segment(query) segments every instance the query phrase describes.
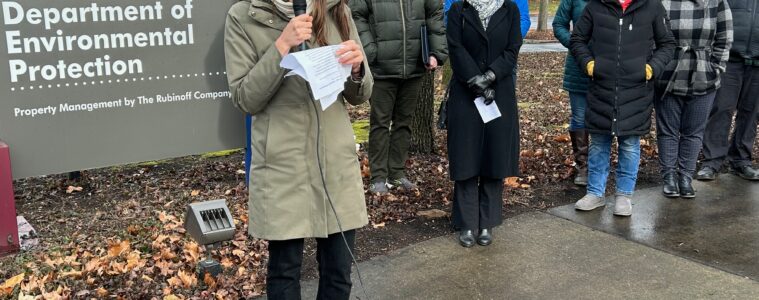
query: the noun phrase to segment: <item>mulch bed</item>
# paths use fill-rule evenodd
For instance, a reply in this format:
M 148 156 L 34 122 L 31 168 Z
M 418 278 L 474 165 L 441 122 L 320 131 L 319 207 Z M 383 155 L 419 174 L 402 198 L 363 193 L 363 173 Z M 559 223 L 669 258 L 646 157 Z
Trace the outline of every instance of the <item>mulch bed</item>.
M 247 237 L 247 192 L 241 152 L 226 157 L 206 158 L 195 156 L 162 161 L 156 164 L 123 166 L 85 171 L 81 180 L 70 180 L 62 174 L 14 181 L 18 213 L 25 216 L 39 232 L 42 244 L 35 250 L 0 259 L 0 282 L 14 278 L 22 281 L 9 290 L 0 289 L 0 295 L 9 294 L 15 299 L 21 293 L 47 299 L 68 298 L 167 299 L 227 299 L 252 298 L 264 294 L 265 268 L 268 256 L 266 242 Z M 571 148 L 567 132 L 569 113 L 567 94 L 560 89 L 565 54 L 557 53 L 521 55 L 518 82 L 521 132 L 521 177 L 506 180 L 504 215 L 508 217 L 530 210 L 541 210 L 575 201 L 585 192 L 571 184 L 572 171 Z M 365 260 L 428 239 L 451 233 L 448 217 L 428 219 L 416 216 L 418 212 L 434 209 L 450 212 L 452 186 L 448 177 L 444 130 L 436 133 L 436 154 L 413 155 L 408 163 L 409 177 L 420 185 L 417 191 L 396 191 L 387 196 L 366 195 L 371 224 L 358 232 L 356 256 L 360 260 Z M 224 275 L 217 279 L 196 280 L 193 272 L 198 261 L 206 256 L 205 250 L 190 240 L 182 227 L 184 208 L 188 203 L 221 198 L 226 199 L 238 227 L 235 238 L 214 255 L 225 267 Z M 653 135 L 644 137 L 640 186 L 651 186 L 657 183 L 656 150 Z M 314 243 L 307 243 L 304 270 L 305 279 L 315 277 Z M 368 118 L 368 103 L 350 110 L 353 120 Z M 366 154 L 361 150 L 362 173 L 368 176 Z

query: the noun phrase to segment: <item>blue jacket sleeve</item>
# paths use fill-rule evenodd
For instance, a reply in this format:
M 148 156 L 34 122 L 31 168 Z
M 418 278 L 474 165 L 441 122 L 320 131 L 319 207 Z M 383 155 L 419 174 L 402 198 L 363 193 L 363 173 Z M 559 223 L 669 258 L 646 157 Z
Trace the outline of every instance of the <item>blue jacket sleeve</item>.
M 517 6 L 519 11 L 520 19 L 521 33 L 523 38 L 526 36 L 531 26 L 531 22 L 529 8 L 528 0 L 512 0 Z

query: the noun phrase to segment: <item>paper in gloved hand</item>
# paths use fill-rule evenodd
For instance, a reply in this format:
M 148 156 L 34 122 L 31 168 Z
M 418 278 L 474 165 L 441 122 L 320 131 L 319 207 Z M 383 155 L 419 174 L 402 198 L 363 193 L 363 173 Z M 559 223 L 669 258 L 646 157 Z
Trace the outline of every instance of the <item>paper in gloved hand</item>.
M 282 59 L 280 67 L 291 70 L 293 70 L 285 76 L 295 75 L 299 75 L 309 83 L 314 99 L 319 100 L 324 111 L 335 102 L 340 94 L 344 89 L 344 85 L 351 73 L 351 66 L 340 64 L 336 55 L 336 51 L 342 47 L 341 45 L 333 45 L 316 48 L 289 54 Z
M 480 115 L 484 123 L 487 123 L 497 118 L 501 117 L 500 111 L 496 103 L 494 101 L 489 105 L 485 104 L 485 99 L 482 97 L 478 97 L 474 101 Z

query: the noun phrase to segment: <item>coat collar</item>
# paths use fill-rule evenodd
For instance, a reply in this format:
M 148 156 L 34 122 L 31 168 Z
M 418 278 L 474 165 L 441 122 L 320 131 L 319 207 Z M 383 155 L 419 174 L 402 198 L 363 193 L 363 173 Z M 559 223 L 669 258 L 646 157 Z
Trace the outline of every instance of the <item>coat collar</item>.
M 476 11 L 472 6 L 465 2 L 463 6 L 463 15 L 466 22 L 470 23 L 471 26 L 475 28 L 475 30 L 479 33 L 485 38 L 487 38 L 487 35 L 480 19 Z
M 464 19 L 468 21 L 484 38 L 487 38 L 487 33 L 497 27 L 500 23 L 504 21 L 508 15 L 508 10 L 506 5 L 501 6 L 496 12 L 496 13 L 492 15 L 489 23 L 488 30 L 485 29 L 476 11 L 472 6 L 467 3 L 463 5 L 464 13 L 463 11 Z
M 498 26 L 502 22 L 505 20 L 509 13 L 508 9 L 506 5 L 504 5 L 498 9 L 491 17 L 488 28 L 486 31 L 488 32 L 492 30 Z M 512 0 L 508 0 L 506 1 L 510 1 Z
M 604 3 L 604 4 L 613 6 L 616 8 L 618 8 L 621 15 L 626 15 L 643 6 L 648 0 L 633 0 L 633 1 L 623 13 L 621 5 L 618 0 L 600 0 L 600 2 Z M 700 0 L 695 0 L 698 1 Z
M 274 7 L 270 1 L 258 0 L 252 0 L 250 6 L 248 14 L 251 18 L 262 25 L 282 31 L 286 26 L 288 22 L 287 17 Z

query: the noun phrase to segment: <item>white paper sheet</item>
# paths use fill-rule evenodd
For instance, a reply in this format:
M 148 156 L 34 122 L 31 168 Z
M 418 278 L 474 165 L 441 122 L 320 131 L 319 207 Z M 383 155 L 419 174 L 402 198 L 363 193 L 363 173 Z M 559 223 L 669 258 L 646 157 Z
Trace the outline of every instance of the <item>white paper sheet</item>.
M 489 105 L 485 105 L 485 100 L 482 96 L 475 99 L 475 104 L 484 123 L 487 123 L 497 118 L 501 117 L 501 114 L 496 103 L 494 102 Z
M 325 110 L 335 102 L 340 94 L 344 89 L 344 85 L 351 73 L 351 66 L 340 64 L 335 53 L 342 46 L 338 45 L 333 45 L 306 50 L 289 54 L 283 58 L 280 64 L 282 68 L 293 70 L 285 76 L 294 74 L 299 75 L 307 81 L 315 99 L 320 101 L 323 110 Z

